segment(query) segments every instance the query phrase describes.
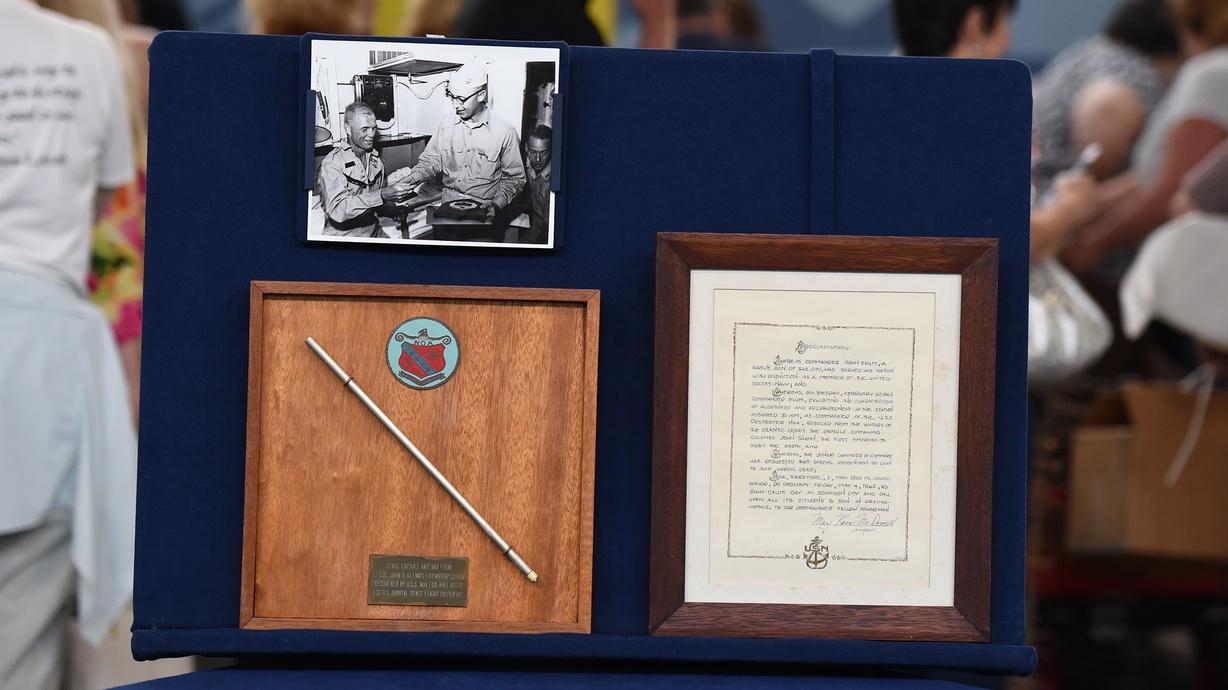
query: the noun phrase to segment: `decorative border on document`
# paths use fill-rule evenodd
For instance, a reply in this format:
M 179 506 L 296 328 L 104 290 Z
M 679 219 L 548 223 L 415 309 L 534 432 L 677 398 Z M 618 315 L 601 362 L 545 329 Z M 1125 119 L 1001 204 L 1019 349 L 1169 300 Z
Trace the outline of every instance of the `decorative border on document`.
M 906 331 L 911 333 L 912 353 L 910 364 L 910 387 L 908 405 L 909 414 L 908 431 L 908 448 L 906 458 L 907 477 L 906 481 L 905 528 L 904 555 L 892 558 L 854 557 L 840 556 L 835 560 L 886 562 L 907 562 L 909 558 L 908 549 L 910 541 L 912 447 L 913 417 L 913 406 L 915 394 L 916 360 L 916 329 L 878 326 L 819 326 L 811 324 L 784 324 L 753 322 L 735 322 L 732 335 L 733 351 L 731 393 L 729 495 L 733 496 L 733 450 L 736 416 L 731 412 L 736 409 L 737 331 L 739 326 L 813 329 L 824 331 L 843 329 Z M 732 559 L 788 559 L 791 555 L 753 555 L 732 553 L 732 541 L 733 502 L 731 498 L 727 524 L 726 557 Z

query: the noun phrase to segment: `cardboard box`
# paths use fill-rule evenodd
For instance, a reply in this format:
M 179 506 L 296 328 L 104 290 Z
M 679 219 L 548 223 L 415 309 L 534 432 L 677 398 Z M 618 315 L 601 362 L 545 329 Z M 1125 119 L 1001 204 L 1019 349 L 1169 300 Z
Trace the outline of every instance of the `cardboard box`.
M 1120 393 L 1098 400 L 1084 426 L 1076 430 L 1072 444 L 1067 521 L 1067 548 L 1074 553 L 1127 554 L 1208 560 L 1228 560 L 1228 393 L 1213 393 L 1193 451 L 1173 487 L 1164 481 L 1185 439 L 1196 408 L 1197 392 L 1183 393 L 1174 383 L 1132 383 L 1124 385 Z

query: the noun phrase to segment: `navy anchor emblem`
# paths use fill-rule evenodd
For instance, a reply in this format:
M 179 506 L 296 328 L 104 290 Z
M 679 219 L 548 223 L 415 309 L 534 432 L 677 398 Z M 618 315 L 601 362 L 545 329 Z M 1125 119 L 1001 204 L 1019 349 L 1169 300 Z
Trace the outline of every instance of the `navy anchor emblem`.
M 828 565 L 829 555 L 829 547 L 822 544 L 822 539 L 816 536 L 804 549 L 805 559 L 805 563 L 809 569 L 823 569 Z

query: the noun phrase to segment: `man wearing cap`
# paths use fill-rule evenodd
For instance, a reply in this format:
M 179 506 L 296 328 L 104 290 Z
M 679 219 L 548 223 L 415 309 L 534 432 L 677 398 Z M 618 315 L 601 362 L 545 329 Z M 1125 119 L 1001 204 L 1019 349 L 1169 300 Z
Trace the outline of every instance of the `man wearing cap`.
M 322 160 L 317 177 L 317 185 L 325 215 L 324 236 L 375 237 L 381 234 L 375 211 L 386 203 L 404 200 L 412 194 L 411 188 L 404 184 L 386 186 L 382 161 L 374 148 L 376 117 L 371 107 L 358 100 L 346 107 L 344 114 L 344 126 L 347 138 Z
M 488 219 L 507 205 L 525 185 L 526 175 L 520 152 L 520 141 L 515 129 L 492 111 L 488 105 L 486 68 L 478 63 L 469 63 L 458 69 L 448 80 L 446 92 L 457 118 L 442 121 L 420 156 L 418 162 L 404 179 L 404 184 L 415 185 L 440 176 L 443 187 L 443 202 L 464 199 L 477 200 L 486 206 Z

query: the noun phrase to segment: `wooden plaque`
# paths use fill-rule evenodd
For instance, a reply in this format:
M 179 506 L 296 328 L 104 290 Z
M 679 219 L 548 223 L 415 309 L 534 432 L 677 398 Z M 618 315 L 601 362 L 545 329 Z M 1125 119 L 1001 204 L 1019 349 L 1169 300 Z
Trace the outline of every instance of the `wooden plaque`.
M 657 635 L 989 641 L 997 240 L 983 239 L 662 233 L 657 244 L 650 631 Z M 860 403 L 852 396 L 896 396 L 887 386 L 899 384 L 901 406 Z M 898 335 L 898 360 L 866 355 Z M 889 545 L 898 532 L 901 546 L 865 554 L 872 538 Z M 867 437 L 887 450 L 899 446 L 901 453 L 875 452 Z M 837 422 L 852 430 L 837 440 Z M 913 461 L 924 446 L 924 464 Z
M 248 421 L 240 627 L 248 629 L 288 629 L 513 632 L 590 632 L 599 291 L 579 290 L 352 284 L 256 281 L 251 286 Z M 467 559 L 467 598 L 464 606 L 368 604 L 368 570 L 375 555 L 432 559 Z M 423 315 L 449 326 L 461 352 L 450 379 L 424 391 L 405 386 L 389 363 L 390 339 L 400 324 Z M 531 583 L 307 346 L 307 336 L 319 343 L 541 577 Z

